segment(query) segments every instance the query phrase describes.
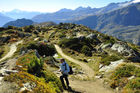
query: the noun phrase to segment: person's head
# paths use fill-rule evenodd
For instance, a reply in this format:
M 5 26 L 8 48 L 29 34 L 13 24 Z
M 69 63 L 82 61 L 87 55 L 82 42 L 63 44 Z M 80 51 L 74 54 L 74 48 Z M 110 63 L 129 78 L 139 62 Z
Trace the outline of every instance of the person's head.
M 62 63 L 65 62 L 65 59 L 60 59 L 61 64 Z

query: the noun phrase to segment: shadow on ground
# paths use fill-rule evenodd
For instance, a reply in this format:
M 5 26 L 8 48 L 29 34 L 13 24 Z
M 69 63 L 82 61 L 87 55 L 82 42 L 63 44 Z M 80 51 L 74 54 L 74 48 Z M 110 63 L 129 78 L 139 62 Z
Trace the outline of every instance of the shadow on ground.
M 70 86 L 68 89 L 65 89 L 69 92 L 67 93 L 83 93 L 78 91 L 73 90 Z

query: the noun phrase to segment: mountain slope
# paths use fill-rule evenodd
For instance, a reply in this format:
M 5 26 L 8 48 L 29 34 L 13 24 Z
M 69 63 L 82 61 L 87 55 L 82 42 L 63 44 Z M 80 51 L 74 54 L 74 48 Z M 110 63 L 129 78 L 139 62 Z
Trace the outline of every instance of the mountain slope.
M 13 19 L 4 15 L 0 13 L 0 26 L 2 26 L 6 23 L 13 20 Z
M 37 26 L 18 27 L 10 28 L 3 29 L 0 34 L 1 38 L 0 39 L 1 41 L 8 36 L 9 40 L 0 43 L 1 47 L 0 50 L 7 51 L 3 47 L 18 41 L 19 40 L 24 40 L 21 44 L 17 46 L 17 50 L 12 58 L 17 60 L 8 59 L 8 61 L 3 61 L 0 65 L 0 72 L 1 76 L 0 82 L 1 84 L 0 89 L 1 89 L 0 93 L 7 93 L 12 91 L 17 92 L 24 92 L 29 91 L 43 93 L 62 93 L 63 90 L 61 82 L 57 76 L 60 76 L 60 73 L 57 72 L 59 64 L 58 62 L 61 57 L 65 58 L 68 64 L 73 67 L 74 74 L 69 77 L 70 82 L 71 90 L 67 90 L 73 93 L 82 92 L 91 93 L 95 92 L 97 93 L 101 93 L 105 91 L 105 93 L 117 93 L 115 92 L 121 93 L 121 91 L 135 91 L 133 93 L 136 91 L 140 92 L 138 87 L 140 82 L 139 77 L 140 47 L 130 43 L 119 40 L 111 36 L 106 35 L 94 30 L 92 30 L 82 25 L 78 25 L 69 23 L 61 23 L 61 24 L 50 26 L 45 27 Z M 110 72 L 104 71 L 100 71 L 101 69 L 106 67 L 108 68 Z M 40 56 L 40 61 L 36 54 L 37 51 Z M 55 50 L 54 44 L 58 45 L 62 48 L 59 48 L 57 45 Z M 114 89 L 120 87 L 118 92 L 116 89 Z M 133 87 L 129 86 L 133 84 L 135 85 Z M 92 76 L 95 76 L 94 80 L 93 80 Z M 120 64 L 120 59 L 123 63 Z M 116 65 L 114 67 L 109 65 Z M 57 51 L 59 54 L 58 56 Z
M 93 29 L 95 29 L 101 32 L 106 33 L 110 35 L 116 36 L 117 37 L 123 40 L 124 40 L 133 41 L 137 37 L 139 36 L 131 35 L 134 34 L 136 30 L 139 34 L 140 34 L 140 25 L 139 27 L 140 23 L 140 3 L 136 3 L 138 4 L 132 4 L 127 7 L 116 10 L 105 14 L 100 15 L 96 15 L 88 17 L 78 21 L 76 21 L 73 23 L 81 24 L 85 25 Z M 126 38 L 128 38 L 127 34 L 129 31 L 130 32 L 131 30 L 131 34 L 129 32 L 129 36 L 129 40 Z M 134 44 L 139 44 L 140 41 L 136 43 Z M 123 34 L 119 34 L 122 32 L 123 30 Z M 133 29 L 137 29 L 135 30 Z M 136 35 L 138 35 L 137 33 Z
M 18 19 L 14 21 L 11 21 L 5 24 L 3 27 L 13 26 L 20 27 L 31 25 L 33 24 L 33 21 L 28 19 L 23 19 L 25 18 L 21 19 Z

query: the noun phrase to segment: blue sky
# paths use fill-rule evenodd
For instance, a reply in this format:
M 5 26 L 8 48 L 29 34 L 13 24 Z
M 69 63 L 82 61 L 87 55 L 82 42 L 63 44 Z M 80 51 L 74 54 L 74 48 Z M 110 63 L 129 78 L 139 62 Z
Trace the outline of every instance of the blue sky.
M 17 9 L 29 11 L 33 11 L 48 12 L 53 12 L 59 10 L 63 8 L 74 9 L 80 6 L 87 7 L 87 6 L 94 7 L 102 7 L 110 3 L 114 2 L 118 2 L 131 1 L 129 0 L 0 0 L 0 11 L 10 11 L 14 9 Z

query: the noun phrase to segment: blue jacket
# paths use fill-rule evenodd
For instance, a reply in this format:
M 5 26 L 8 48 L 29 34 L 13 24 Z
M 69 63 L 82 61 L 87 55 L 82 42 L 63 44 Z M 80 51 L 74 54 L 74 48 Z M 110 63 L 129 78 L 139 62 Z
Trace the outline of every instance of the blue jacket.
M 64 62 L 60 64 L 60 69 L 62 73 L 63 74 L 69 75 L 68 74 L 69 70 L 70 72 L 69 65 L 65 62 Z

